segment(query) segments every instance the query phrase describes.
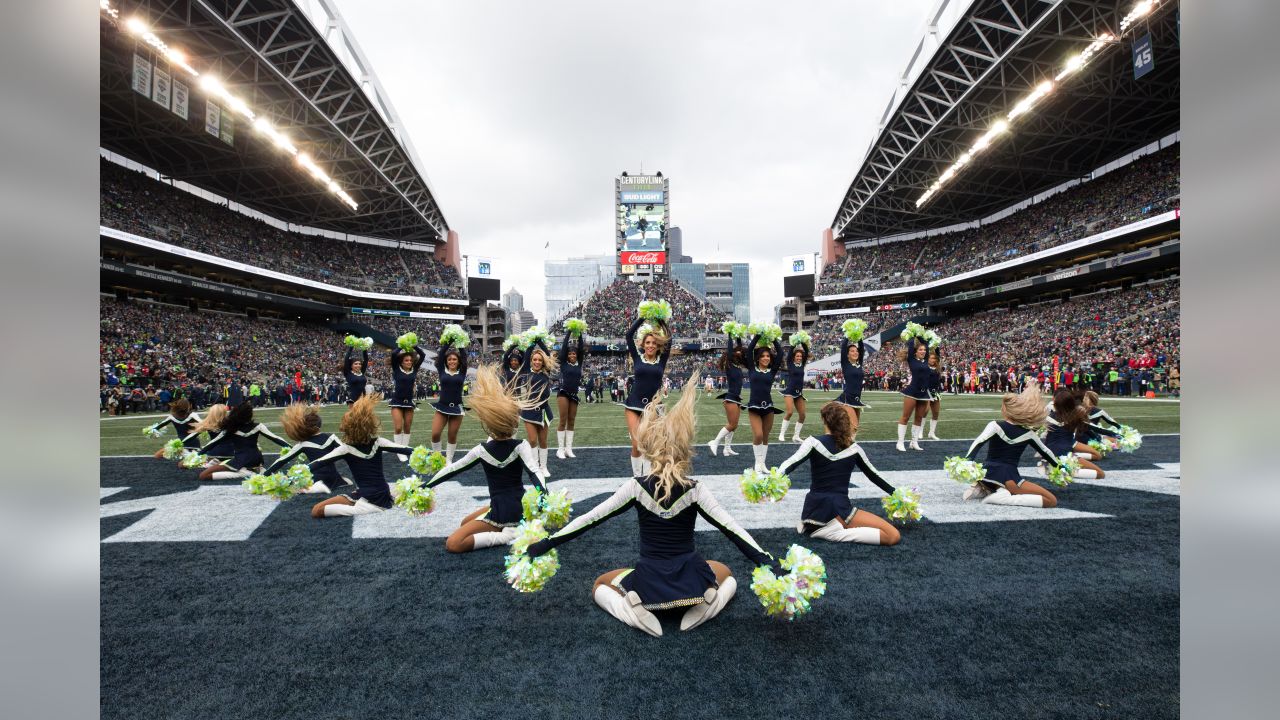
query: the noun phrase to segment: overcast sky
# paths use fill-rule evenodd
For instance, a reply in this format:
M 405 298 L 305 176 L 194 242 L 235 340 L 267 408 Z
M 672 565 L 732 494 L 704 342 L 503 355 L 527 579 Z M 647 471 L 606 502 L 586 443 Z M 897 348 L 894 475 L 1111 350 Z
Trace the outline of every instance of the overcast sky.
M 683 228 L 684 252 L 698 262 L 751 262 L 752 315 L 767 320 L 782 299 L 781 257 L 816 250 L 874 134 L 880 116 L 924 28 L 925 15 L 936 0 L 793 2 L 564 2 L 339 0 L 339 8 L 408 130 L 442 209 L 468 255 L 493 257 L 505 291 L 515 286 L 540 321 L 545 321 L 543 260 L 613 251 L 614 236 L 613 178 L 623 171 L 662 171 L 670 180 L 671 224 Z

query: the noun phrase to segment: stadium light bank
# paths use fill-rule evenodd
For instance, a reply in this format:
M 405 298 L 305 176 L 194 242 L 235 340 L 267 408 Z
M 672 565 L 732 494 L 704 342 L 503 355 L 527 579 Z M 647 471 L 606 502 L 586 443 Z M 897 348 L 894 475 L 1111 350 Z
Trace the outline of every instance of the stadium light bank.
M 1148 15 L 1160 4 L 1160 0 L 1143 0 L 1136 4 L 1122 20 L 1120 26 L 1120 37 L 1106 31 L 1095 38 L 1084 50 L 1068 59 L 1063 68 L 1052 80 L 1044 80 L 1010 109 L 1005 117 L 997 120 L 986 132 L 975 141 L 971 148 L 954 161 L 915 202 L 917 209 L 923 205 L 980 153 L 987 149 L 991 144 L 1010 129 L 1011 122 L 1032 110 L 1040 100 L 1050 94 L 1063 81 L 1087 65 L 1095 55 L 1113 45 L 1130 29 L 1137 20 Z
M 275 146 L 293 157 L 298 165 L 354 211 L 358 209 L 358 203 L 344 190 L 305 152 L 301 152 L 288 137 L 264 117 L 257 114 L 240 98 L 231 93 L 216 76 L 200 73 L 189 64 L 183 52 L 170 46 L 158 37 L 141 18 L 134 16 L 124 21 L 124 28 L 130 34 L 142 40 L 168 59 L 171 64 L 184 70 L 193 78 L 199 80 L 200 87 L 207 93 L 221 100 L 233 111 L 247 119 L 259 133 L 270 139 Z M 120 18 L 119 11 L 107 0 L 100 0 L 101 12 L 117 22 Z

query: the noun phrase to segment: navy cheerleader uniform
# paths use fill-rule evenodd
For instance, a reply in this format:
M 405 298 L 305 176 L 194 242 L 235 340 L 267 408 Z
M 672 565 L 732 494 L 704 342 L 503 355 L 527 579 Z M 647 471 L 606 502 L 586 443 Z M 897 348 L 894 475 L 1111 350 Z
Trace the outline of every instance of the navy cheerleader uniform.
M 414 394 L 417 376 L 421 365 L 425 359 L 425 355 L 416 345 L 413 350 L 415 356 L 411 370 L 407 372 L 402 369 L 401 364 L 402 358 L 408 353 L 401 349 L 397 349 L 392 355 L 392 367 L 393 389 L 392 397 L 389 403 L 389 407 L 408 409 L 416 409 Z
M 772 565 L 773 559 L 720 505 L 706 484 L 695 481 L 689 486 L 675 485 L 664 506 L 655 499 L 657 476 L 626 479 L 612 496 L 553 535 L 529 546 L 528 555 L 536 557 L 633 508 L 637 509 L 640 538 L 640 557 L 634 567 L 620 574 L 613 582 L 627 592 L 636 592 L 646 610 L 659 610 L 695 605 L 705 602 L 705 591 L 717 585 L 715 573 L 696 549 L 694 538 L 695 522 L 700 516 L 729 538 L 744 556 L 755 565 Z
M 929 371 L 929 394 L 932 401 L 940 401 L 941 398 L 942 386 L 941 376 L 937 369 L 931 367 Z
M 198 453 L 203 454 L 212 459 L 221 461 L 231 458 L 234 454 L 231 436 L 221 432 L 215 435 L 211 432 L 209 441 L 202 447 L 199 442 L 199 432 L 193 432 L 183 439 L 184 447 L 188 446 L 188 441 L 193 441 Z
M 840 356 L 841 369 L 844 382 L 841 394 L 834 402 L 854 408 L 865 408 L 870 406 L 862 404 L 861 398 L 864 382 L 864 372 L 862 368 L 862 363 L 865 358 L 865 346 L 862 341 L 858 341 L 859 360 L 858 364 L 850 363 L 848 359 L 848 351 L 850 347 L 850 342 L 847 337 L 841 341 Z
M 796 399 L 803 399 L 804 380 L 805 368 L 808 358 L 808 350 L 806 346 L 798 346 L 802 353 L 802 359 L 799 365 L 795 363 L 793 357 L 797 347 L 793 345 L 787 353 L 785 363 L 785 384 L 781 394 Z
M 652 362 L 645 360 L 642 354 L 637 348 L 635 334 L 645 321 L 638 317 L 630 327 L 626 336 L 627 347 L 633 366 L 633 377 L 624 404 L 625 409 L 641 413 L 651 400 L 656 397 L 661 388 L 664 374 L 671 350 L 672 338 L 663 346 L 659 358 Z
M 411 453 L 413 448 L 397 444 L 383 438 L 377 438 L 374 442 L 361 445 L 338 442 L 335 448 L 307 464 L 315 476 L 341 458 L 348 465 L 357 488 L 347 495 L 357 506 L 355 514 L 387 509 L 393 506 L 394 500 L 384 476 L 382 454 L 387 453 L 398 455 Z
M 241 471 L 263 465 L 263 455 L 258 446 L 259 436 L 265 437 L 284 449 L 288 447 L 288 442 L 277 436 L 260 423 L 245 425 L 234 430 L 223 430 L 198 450 L 203 454 L 210 454 L 213 447 L 224 438 L 230 440 L 231 457 L 221 462 L 229 471 Z
M 441 469 L 426 483 L 425 487 L 432 487 L 463 472 L 481 462 L 487 483 L 489 495 L 489 511 L 476 519 L 498 528 L 516 527 L 523 519 L 522 499 L 525 489 L 522 480 L 522 473 L 527 474 L 533 484 L 543 493 L 548 492 L 538 471 L 539 465 L 533 449 L 526 440 L 513 438 L 502 440 L 492 439 L 472 448 L 465 456 Z
M 726 346 L 726 355 L 727 361 L 725 370 L 726 380 L 726 392 L 717 396 L 718 399 L 741 406 L 745 406 L 741 397 L 741 393 L 744 380 L 744 368 L 733 361 L 735 346 L 741 346 L 741 341 L 731 337 L 727 337 Z M 744 357 L 748 356 L 744 352 Z
M 557 397 L 564 397 L 575 404 L 579 404 L 578 392 L 581 385 L 585 355 L 584 352 L 585 346 L 584 338 L 580 333 L 575 350 L 578 360 L 576 364 L 568 363 L 571 335 L 567 331 L 559 355 L 561 374 L 559 388 L 557 392 Z
M 930 368 L 926 360 L 917 360 L 915 355 L 918 339 L 913 337 L 907 341 L 907 362 L 911 381 L 900 391 L 901 395 L 923 402 L 930 402 L 932 398 L 929 389 L 930 379 Z
M 440 391 L 438 401 L 431 404 L 437 412 L 447 416 L 462 416 L 466 409 L 463 403 L 463 387 L 465 383 L 467 374 L 467 360 L 465 351 L 458 350 L 458 367 L 456 371 L 448 370 L 446 364 L 446 347 L 441 347 L 437 353 L 435 363 Z
M 835 519 L 847 524 L 856 512 L 848 496 L 851 474 L 858 470 L 887 494 L 891 496 L 896 489 L 886 482 L 856 442 L 841 450 L 829 434 L 807 437 L 795 453 L 778 467 L 779 473 L 790 474 L 802 461 L 809 460 L 811 479 L 810 491 L 805 496 L 799 531 L 808 535 Z
M 300 455 L 309 463 L 319 459 L 343 445 L 337 435 L 321 432 L 304 441 L 297 443 L 287 452 L 283 454 L 263 472 L 268 475 L 291 466 Z M 333 463 L 325 463 L 314 468 L 312 472 L 314 482 L 322 482 L 331 490 L 349 482 L 339 474 Z
M 1118 429 L 1122 427 L 1122 424 L 1112 418 L 1106 411 L 1096 406 L 1089 411 L 1089 421 L 1097 425 L 1106 425 Z
M 171 424 L 175 429 L 177 436 L 181 438 L 183 447 L 191 449 L 198 449 L 201 444 L 198 437 L 198 433 L 193 433 L 192 429 L 201 419 L 198 413 L 193 412 L 184 419 L 180 420 L 169 414 L 162 420 L 150 427 L 149 430 L 157 430 Z
M 530 367 L 534 347 L 540 349 L 546 357 L 550 357 L 551 353 L 540 339 L 524 353 L 520 370 L 518 374 L 519 382 L 528 388 L 530 399 L 538 403 L 535 408 L 521 410 L 520 416 L 523 421 L 539 425 L 547 425 L 555 418 L 549 402 L 551 379 L 544 365 L 544 371 L 534 373 Z
M 1091 420 L 1096 417 L 1100 422 L 1090 422 L 1081 427 L 1072 437 L 1073 443 L 1078 442 L 1086 444 L 1092 441 L 1099 440 L 1104 437 L 1119 438 L 1121 434 L 1100 423 L 1106 421 L 1100 416 L 1091 415 Z M 1052 436 L 1056 419 L 1051 411 L 1049 418 L 1050 435 Z M 1050 437 L 1046 437 L 1046 444 L 1049 444 Z M 1058 444 L 1062 443 L 1063 439 L 1058 439 Z M 1070 435 L 1070 433 L 1063 430 L 1064 434 Z
M 990 422 L 972 444 L 965 457 L 972 461 L 983 444 L 988 445 L 987 459 L 981 463 L 987 470 L 986 476 L 982 482 L 997 489 L 1002 488 L 1005 481 L 1012 481 L 1020 485 L 1023 481 L 1018 471 L 1018 464 L 1024 451 L 1028 446 L 1044 458 L 1047 464 L 1057 468 L 1059 464 L 1057 457 L 1045 444 L 1034 429 L 1016 425 L 1004 420 Z
M 518 348 L 514 346 L 504 352 L 501 363 L 504 382 L 510 385 L 514 382 L 520 371 L 519 363 L 515 369 L 510 368 L 510 361 L 514 358 L 522 361 L 522 351 Z
M 367 379 L 364 373 L 368 368 L 369 356 L 367 350 L 362 352 L 362 371 L 358 374 L 351 371 L 355 359 L 352 355 L 354 348 L 348 346 L 343 364 L 343 372 L 347 385 L 348 396 L 347 404 L 351 405 L 366 393 Z
M 752 364 L 748 371 L 749 397 L 747 407 L 748 411 L 759 415 L 774 414 L 781 414 L 783 411 L 773 405 L 771 394 L 772 388 L 778 373 L 779 360 L 782 356 L 782 348 L 779 341 L 774 341 L 773 356 L 770 367 L 767 371 L 761 371 L 754 359 L 754 351 L 759 339 L 758 335 L 753 337 L 746 349 L 746 356 L 751 359 Z

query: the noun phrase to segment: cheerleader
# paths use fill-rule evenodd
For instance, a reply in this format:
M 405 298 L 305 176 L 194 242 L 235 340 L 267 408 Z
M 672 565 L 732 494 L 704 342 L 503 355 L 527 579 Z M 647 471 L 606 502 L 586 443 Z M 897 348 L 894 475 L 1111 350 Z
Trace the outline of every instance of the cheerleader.
M 1084 479 L 1100 479 L 1106 476 L 1104 471 L 1095 464 L 1102 456 L 1079 437 L 1086 437 L 1091 433 L 1113 435 L 1110 430 L 1091 424 L 1088 420 L 1087 412 L 1071 389 L 1061 388 L 1055 392 L 1046 418 L 1047 432 L 1044 440 L 1045 444 L 1055 456 L 1063 456 L 1074 452 L 1079 460 L 1081 467 L 1074 476 Z
M 775 339 L 772 349 L 768 347 L 756 348 L 761 336 L 755 334 L 746 349 L 746 355 L 753 358 L 753 365 L 748 373 L 749 398 L 747 406 L 753 441 L 754 469 L 761 472 L 767 471 L 766 462 L 768 443 L 775 415 L 783 412 L 773 405 L 771 391 L 782 360 L 782 348 L 780 342 Z
M 837 542 L 850 542 L 874 545 L 896 545 L 900 539 L 900 532 L 886 520 L 870 512 L 853 508 L 848 495 L 851 474 L 857 469 L 887 494 L 892 495 L 895 489 L 884 480 L 869 460 L 861 447 L 854 442 L 855 428 L 851 414 L 839 404 L 827 403 L 820 412 L 826 434 L 805 439 L 798 450 L 777 469 L 782 473 L 789 474 L 805 460 L 809 461 L 811 484 L 804 501 L 798 532 L 817 538 Z
M 641 417 L 649 403 L 659 396 L 671 350 L 671 337 L 669 328 L 659 320 L 640 338 L 637 346 L 636 335 L 645 321 L 637 316 L 627 332 L 626 343 L 634 374 L 628 381 L 629 388 L 624 401 L 624 411 L 631 444 L 631 461 L 633 478 L 648 474 L 645 461 L 641 454 L 637 438 Z
M 201 420 L 200 415 L 193 410 L 189 401 L 185 398 L 179 398 L 169 404 L 169 414 L 163 419 L 146 429 L 150 431 L 158 430 L 168 425 L 172 425 L 178 437 L 182 439 L 182 444 L 185 449 L 197 450 L 200 446 L 198 433 L 192 433 L 193 429 Z M 156 451 L 154 456 L 158 459 L 164 459 L 164 448 Z
M 841 340 L 840 353 L 843 384 L 841 393 L 833 402 L 844 409 L 850 418 L 852 431 L 851 437 L 855 438 L 860 425 L 860 415 L 862 410 L 867 407 L 861 400 L 865 377 L 861 362 L 865 355 L 865 345 L 861 339 L 855 344 L 845 337 Z
M 805 369 L 808 358 L 808 347 L 803 343 L 791 348 L 787 356 L 785 372 L 785 384 L 782 393 L 784 397 L 785 413 L 781 423 L 781 430 L 778 438 L 778 442 L 785 442 L 788 423 L 794 411 L 797 417 L 792 440 L 798 443 L 801 439 L 801 431 L 806 415 L 806 402 L 803 396 Z
M 561 346 L 558 359 L 561 371 L 557 402 L 560 415 L 557 432 L 557 458 L 562 459 L 576 457 L 573 452 L 574 431 L 579 403 L 578 393 L 581 386 L 585 361 L 585 340 L 582 334 L 578 335 L 576 347 L 571 347 L 571 334 L 567 331 Z
M 320 518 L 369 514 L 383 511 L 392 507 L 394 502 L 390 487 L 384 477 L 382 453 L 390 453 L 398 455 L 410 454 L 413 449 L 379 437 L 380 425 L 375 409 L 382 397 L 379 393 L 363 395 L 351 405 L 340 421 L 339 431 L 342 435 L 341 441 L 327 453 L 311 461 L 308 466 L 316 476 L 328 472 L 324 469 L 341 459 L 347 464 L 357 488 L 348 495 L 338 495 L 315 504 L 311 512 L 312 518 Z
M 548 460 L 548 426 L 554 418 L 550 405 L 551 378 L 558 368 L 551 353 L 540 338 L 524 353 L 522 364 L 516 382 L 528 395 L 532 404 L 527 408 L 522 409 L 520 415 L 524 424 L 529 443 L 535 450 L 539 469 L 544 477 L 549 477 Z
M 1084 391 L 1083 398 L 1083 403 L 1088 414 L 1088 418 L 1091 423 L 1102 426 L 1107 426 L 1117 429 L 1121 428 L 1122 424 L 1117 421 L 1099 406 L 1100 397 L 1098 393 L 1092 390 Z
M 936 429 L 940 415 L 941 405 L 942 381 L 940 371 L 940 348 L 936 348 L 928 355 L 929 377 L 928 391 L 931 399 L 928 406 L 928 411 L 930 415 L 925 421 L 929 423 L 927 437 L 933 440 L 941 440 L 936 434 Z
M 475 390 L 470 397 L 471 408 L 490 437 L 488 441 L 476 446 L 462 458 L 445 466 L 425 484 L 430 488 L 480 463 L 485 474 L 490 498 L 489 504 L 467 515 L 445 542 L 446 551 L 461 553 L 483 548 L 510 544 L 515 536 L 515 528 L 523 518 L 522 498 L 525 490 L 521 475 L 527 475 L 534 486 L 546 493 L 537 455 L 528 441 L 514 438 L 521 420 L 522 410 L 536 406 L 527 396 L 518 399 L 513 393 L 513 388 L 503 382 L 494 368 L 482 365 L 477 372 Z
M 220 426 L 227 416 L 228 409 L 225 404 L 220 403 L 210 406 L 204 418 L 194 425 L 190 434 L 183 438 L 184 447 L 190 442 L 194 444 L 197 452 L 205 455 L 210 458 L 210 466 L 213 462 L 228 459 L 234 454 L 231 444 L 231 437 L 218 434 Z M 200 446 L 199 437 L 200 433 L 206 433 L 211 441 L 203 447 Z
M 398 444 L 410 445 L 412 423 L 416 405 L 414 397 L 418 372 L 425 358 L 423 351 L 415 345 L 411 352 L 398 347 L 391 353 L 389 361 L 393 384 L 393 392 L 389 404 L 393 427 L 393 441 Z
M 521 369 L 523 362 L 523 353 L 518 347 L 512 346 L 505 351 L 502 357 L 502 369 L 504 382 L 509 385 L 513 384 Z
M 695 547 L 695 523 L 699 515 L 725 534 L 752 564 L 772 567 L 781 572 L 773 558 L 719 504 L 706 483 L 699 482 L 691 476 L 692 441 L 696 424 L 695 409 L 698 374 L 696 370 L 674 407 L 663 414 L 660 399 L 646 405 L 636 437 L 654 471 L 646 477 L 628 478 L 610 498 L 550 537 L 530 545 L 527 553 L 535 558 L 634 507 L 639 515 L 640 557 L 634 567 L 615 570 L 600 575 L 593 584 L 593 599 L 602 609 L 624 623 L 658 638 L 662 635 L 662 626 L 652 611 L 685 608 L 679 628 L 689 631 L 718 614 L 735 594 L 738 585 L 730 569 L 721 562 L 704 560 Z
M 254 420 L 252 402 L 243 402 L 229 410 L 219 425 L 219 434 L 199 449 L 200 454 L 209 454 L 223 438 L 230 438 L 231 457 L 201 470 L 199 480 L 225 480 L 245 478 L 251 475 L 253 469 L 263 466 L 263 455 L 258 446 L 259 437 L 265 437 L 283 448 L 288 448 L 288 443 Z
M 716 455 L 718 445 L 723 441 L 723 455 L 728 456 L 739 455 L 732 448 L 733 435 L 738 426 L 741 410 L 745 405 L 741 397 L 742 387 L 746 370 L 745 361 L 746 354 L 740 339 L 727 335 L 725 351 L 719 362 L 719 366 L 726 379 L 726 392 L 717 396 L 723 403 L 726 421 L 714 439 L 708 443 L 711 454 Z
M 1056 497 L 1046 489 L 1020 477 L 1018 467 L 1023 451 L 1029 446 L 1045 460 L 1046 464 L 1055 467 L 1059 465 L 1057 458 L 1041 440 L 1035 429 L 1044 423 L 1047 414 L 1041 402 L 1040 394 L 1034 383 L 1029 383 L 1020 394 L 1005 393 L 1002 402 L 1002 420 L 990 422 L 972 444 L 965 457 L 973 461 L 982 445 L 988 445 L 987 458 L 983 464 L 987 471 L 986 478 L 965 492 L 965 500 L 981 497 L 985 504 L 1051 508 L 1057 505 Z
M 440 451 L 442 433 L 447 429 L 445 452 L 446 462 L 452 462 L 457 443 L 457 437 L 466 408 L 463 403 L 464 389 L 467 373 L 467 359 L 465 350 L 442 344 L 437 351 L 435 362 L 439 385 L 439 396 L 437 402 L 431 404 L 435 411 L 432 419 L 431 438 L 431 450 Z M 401 440 L 397 440 L 398 444 L 410 445 L 407 433 Z
M 268 475 L 292 466 L 296 458 L 302 457 L 308 462 L 321 458 L 342 445 L 337 435 L 321 432 L 322 420 L 316 408 L 302 403 L 293 403 L 284 410 L 281 420 L 286 435 L 295 442 L 292 448 L 282 454 L 263 473 Z M 313 484 L 303 493 L 330 493 L 334 489 L 352 482 L 340 475 L 332 463 L 316 466 L 313 472 Z
M 897 427 L 897 451 L 905 451 L 904 442 L 908 421 L 914 414 L 914 422 L 911 428 L 910 448 L 914 450 L 922 450 L 919 443 L 923 433 L 923 419 L 932 400 L 929 390 L 930 377 L 929 366 L 926 359 L 927 345 L 923 340 L 912 336 L 905 344 L 905 348 L 899 352 L 899 362 L 906 362 L 909 370 L 909 382 L 900 392 L 903 397 L 903 411 Z
M 347 384 L 347 403 L 349 407 L 366 393 L 367 381 L 364 371 L 368 366 L 369 355 L 368 350 L 363 350 L 361 359 L 357 359 L 353 356 L 354 348 L 348 345 L 342 365 L 342 372 Z

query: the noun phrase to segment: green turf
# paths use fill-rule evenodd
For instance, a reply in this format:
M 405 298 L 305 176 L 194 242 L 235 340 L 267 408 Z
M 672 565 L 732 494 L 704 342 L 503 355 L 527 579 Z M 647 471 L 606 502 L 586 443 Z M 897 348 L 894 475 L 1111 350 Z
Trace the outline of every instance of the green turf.
M 1000 399 L 998 395 L 945 395 L 938 430 L 939 437 L 946 439 L 967 439 L 976 436 L 987 422 L 998 417 Z M 1180 432 L 1180 402 L 1160 400 L 1103 398 L 1102 404 L 1113 417 L 1147 434 Z M 103 417 L 100 423 L 100 455 L 105 456 L 151 453 L 174 436 L 171 429 L 159 440 L 144 437 L 140 431 L 163 416 L 130 415 L 125 417 Z M 628 443 L 622 407 L 611 403 L 583 404 L 577 416 L 575 447 L 623 445 Z M 896 393 L 867 391 L 863 400 L 873 406 L 863 412 L 859 440 L 896 440 L 895 426 L 901 411 L 901 396 Z M 699 438 L 702 443 L 710 440 L 724 421 L 723 405 L 712 396 L 703 395 L 699 404 Z M 821 432 L 819 408 L 837 395 L 833 392 L 807 391 L 808 405 L 804 435 Z M 414 417 L 413 444 L 429 443 L 433 410 L 424 402 Z M 485 438 L 475 417 L 467 417 L 463 422 L 458 441 L 461 447 L 470 447 Z M 326 430 L 335 430 L 346 405 L 323 407 L 321 412 Z M 262 408 L 255 415 L 275 432 L 281 433 L 278 408 Z M 744 412 L 734 439 L 736 443 L 749 443 L 751 435 Z M 392 430 L 389 409 L 382 406 L 383 434 L 389 436 Z M 775 418 L 774 439 L 779 428 L 780 415 Z M 549 445 L 556 446 L 553 432 Z

